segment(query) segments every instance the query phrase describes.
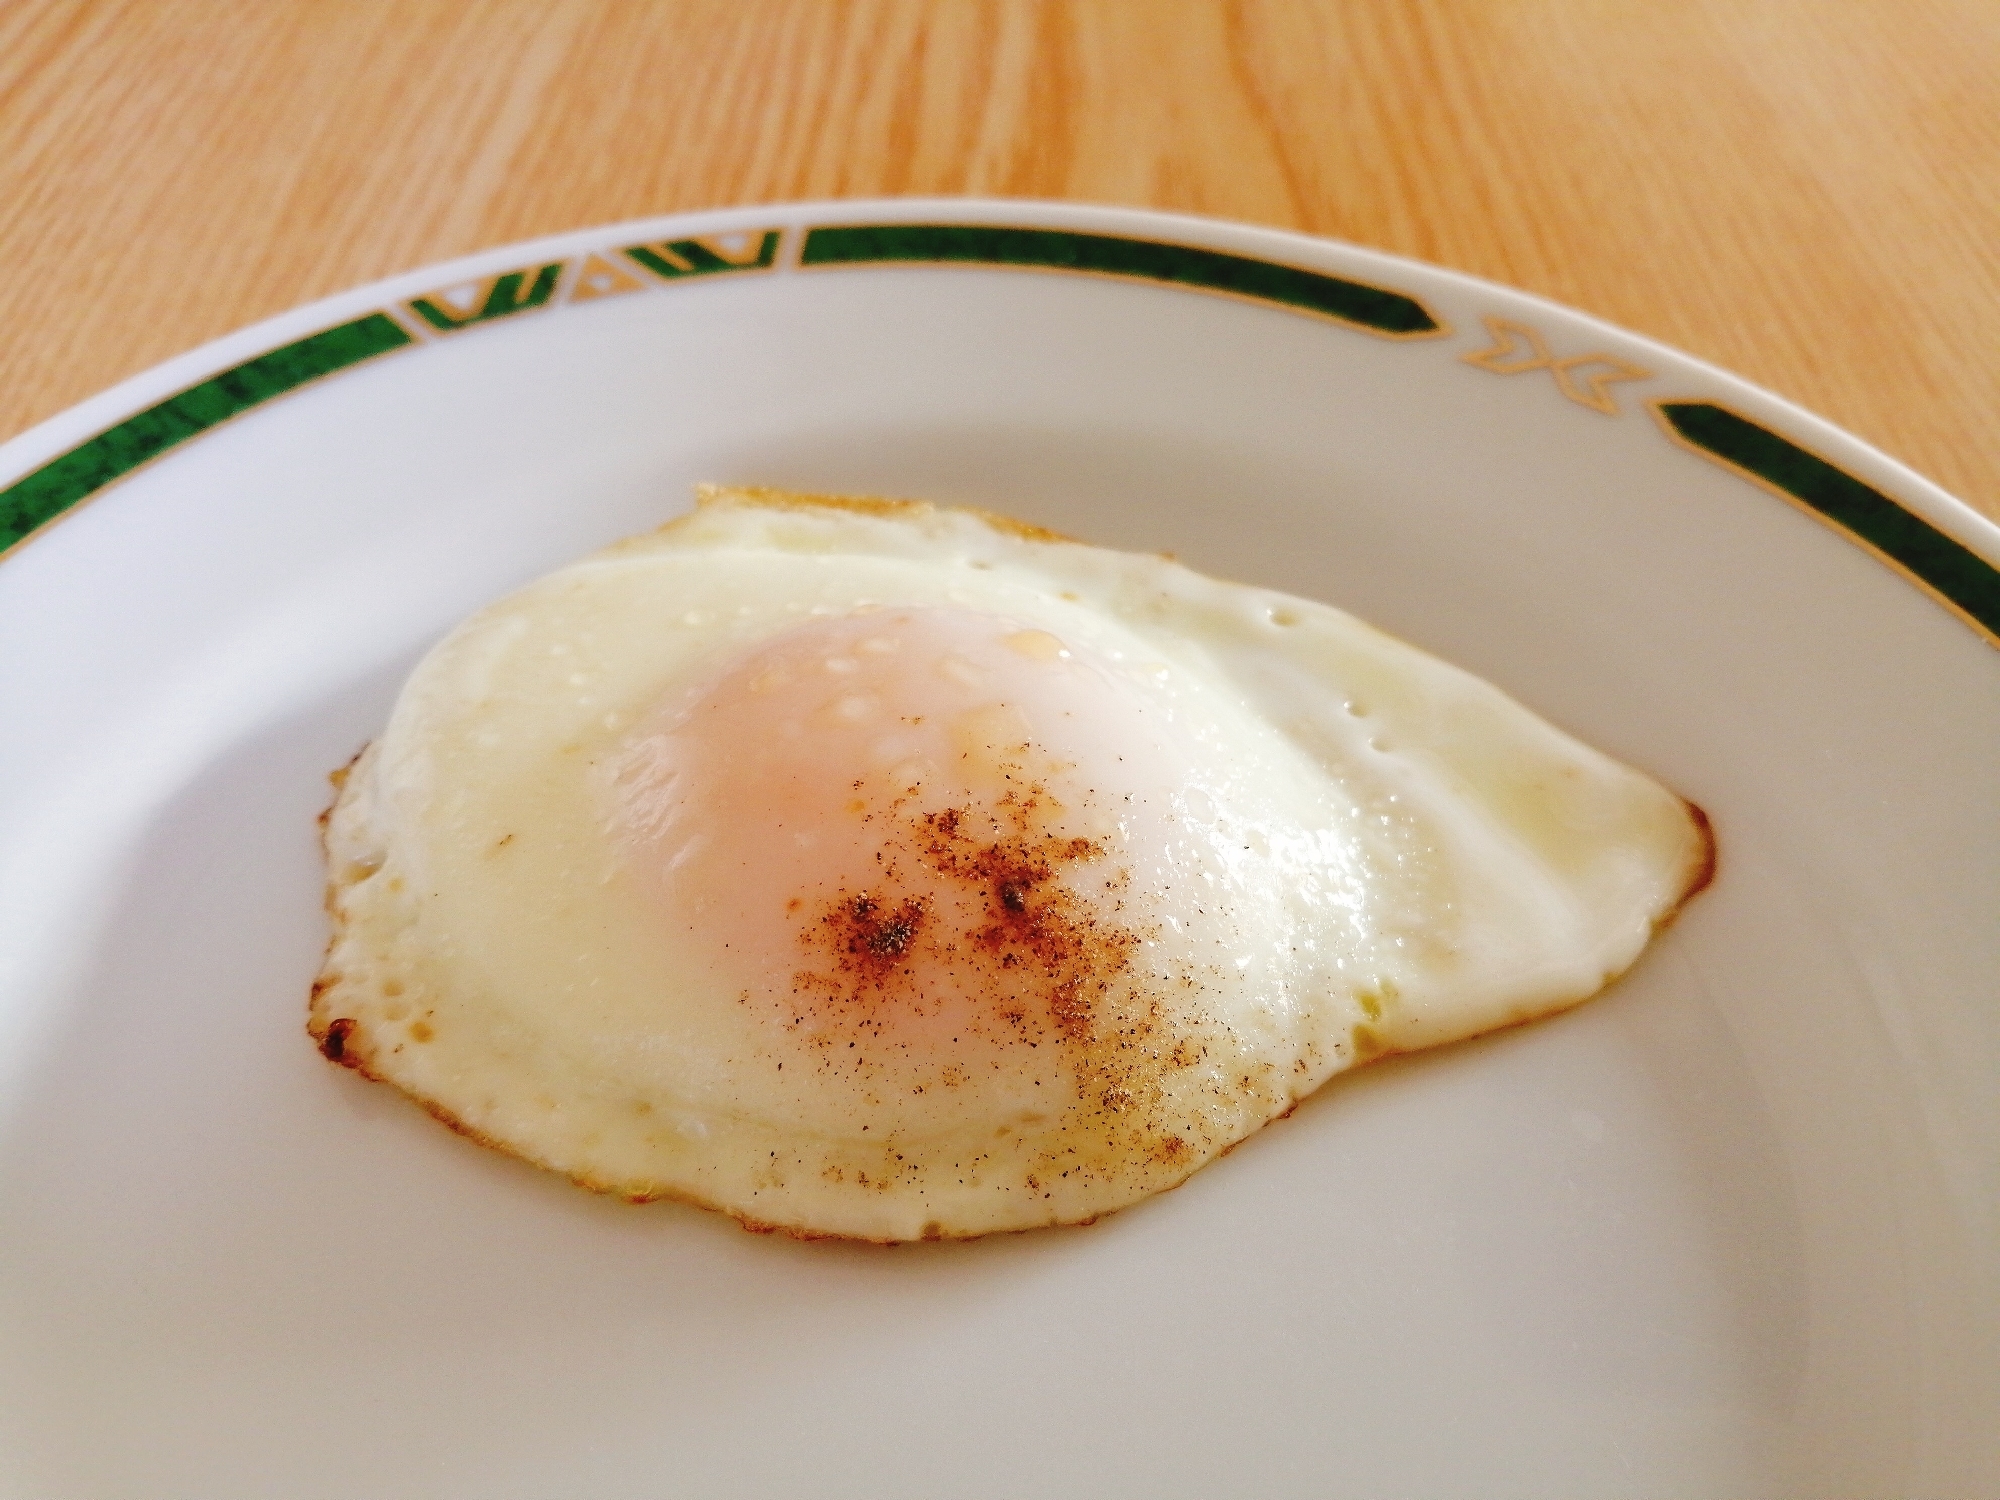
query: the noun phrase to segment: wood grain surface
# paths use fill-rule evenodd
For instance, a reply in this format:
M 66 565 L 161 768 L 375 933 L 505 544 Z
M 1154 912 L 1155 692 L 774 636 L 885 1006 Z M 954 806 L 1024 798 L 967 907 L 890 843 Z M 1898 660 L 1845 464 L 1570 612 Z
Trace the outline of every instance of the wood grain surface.
M 767 199 L 913 193 L 1037 196 L 1170 208 L 1304 229 L 1466 270 L 1559 299 L 1727 366 L 1855 431 L 2000 519 L 2000 3 L 1990 0 L 967 0 L 7 0 L 0 4 L 0 437 L 13 434 L 126 375 L 245 323 L 355 283 L 492 244 L 622 218 Z

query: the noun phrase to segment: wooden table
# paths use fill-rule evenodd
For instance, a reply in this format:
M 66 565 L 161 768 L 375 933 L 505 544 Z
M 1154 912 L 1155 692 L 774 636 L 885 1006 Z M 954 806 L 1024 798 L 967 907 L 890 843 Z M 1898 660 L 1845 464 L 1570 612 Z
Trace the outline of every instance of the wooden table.
M 956 0 L 6 0 L 0 7 L 0 436 L 11 435 L 130 373 L 243 324 L 357 282 L 499 242 L 621 218 L 765 199 L 911 193 L 1020 195 L 1156 206 L 1288 226 L 1396 251 L 1537 291 L 1677 345 L 1758 381 L 1857 432 L 2000 519 L 2000 3 L 1989 0 Z

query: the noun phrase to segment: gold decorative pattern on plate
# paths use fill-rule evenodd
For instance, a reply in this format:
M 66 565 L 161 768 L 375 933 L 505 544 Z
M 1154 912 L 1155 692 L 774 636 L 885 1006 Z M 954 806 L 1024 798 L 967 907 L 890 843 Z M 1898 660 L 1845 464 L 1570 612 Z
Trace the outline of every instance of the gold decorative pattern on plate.
M 1651 371 L 1598 352 L 1558 358 L 1540 333 L 1528 325 L 1494 315 L 1482 319 L 1493 345 L 1462 356 L 1463 362 L 1496 374 L 1510 375 L 1548 369 L 1561 393 L 1573 402 L 1607 415 L 1619 415 L 1621 409 L 1609 388 L 1613 383 L 1653 378 Z
M 650 284 L 633 271 L 615 262 L 602 253 L 592 252 L 584 258 L 573 280 L 568 302 L 579 302 L 593 300 L 643 289 Z
M 734 232 L 654 242 L 626 247 L 622 252 L 625 259 L 663 280 L 720 273 L 768 269 L 774 265 L 782 230 L 774 229 Z
M 616 245 L 443 287 L 267 351 L 154 403 L 0 488 L 0 555 L 7 555 L 73 508 L 193 437 L 347 366 L 516 313 L 615 296 L 688 278 L 819 265 L 953 264 L 1091 274 L 1141 280 L 1314 313 L 1393 339 L 1448 337 L 1451 327 L 1415 297 L 1347 278 L 1206 247 L 1057 229 L 967 224 L 890 224 L 756 229 Z M 1691 396 L 1647 402 L 1666 438 L 1832 525 L 2000 645 L 2000 570 L 1893 499 L 1720 401 Z M 1559 356 L 1539 330 L 1517 320 L 1487 315 L 1488 346 L 1459 356 L 1462 362 L 1501 376 L 1546 370 L 1565 399 L 1604 415 L 1622 414 L 1613 385 L 1654 378 L 1654 372 L 1600 352 Z
M 563 260 L 458 284 L 411 300 L 403 305 L 427 331 L 440 334 L 549 305 L 567 263 Z

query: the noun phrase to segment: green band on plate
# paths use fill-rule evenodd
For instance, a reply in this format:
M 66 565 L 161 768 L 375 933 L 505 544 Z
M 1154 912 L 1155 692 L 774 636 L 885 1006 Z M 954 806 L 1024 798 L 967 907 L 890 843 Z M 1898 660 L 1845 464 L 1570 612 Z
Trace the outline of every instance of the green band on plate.
M 1383 334 L 1406 336 L 1441 332 L 1441 327 L 1420 302 L 1402 294 L 1308 270 L 1190 246 L 1067 231 L 987 226 L 906 224 L 812 229 L 806 237 L 800 263 L 807 266 L 918 262 L 1051 268 L 1133 277 L 1224 292 L 1315 312 Z
M 1688 444 L 1784 492 L 1901 565 L 1994 634 L 2000 636 L 2000 570 L 1875 489 L 1784 438 L 1722 406 L 1707 402 L 1663 401 L 1656 405 L 1663 419 Z
M 374 313 L 248 360 L 140 412 L 51 461 L 0 492 L 0 550 L 5 548 L 79 501 L 169 449 L 249 409 L 322 376 L 415 341 L 412 336 L 386 315 Z
M 725 257 L 701 239 L 693 238 L 626 247 L 623 254 L 657 274 L 670 279 L 688 276 L 757 269 L 769 269 L 774 261 L 781 232 L 774 230 L 759 234 L 754 256 Z
M 548 303 L 559 282 L 565 263 L 555 262 L 536 268 L 533 281 L 528 281 L 526 271 L 511 272 L 495 278 L 480 306 L 460 315 L 429 297 L 415 299 L 408 306 L 431 327 L 440 332 L 450 332 L 475 324 L 542 307 Z

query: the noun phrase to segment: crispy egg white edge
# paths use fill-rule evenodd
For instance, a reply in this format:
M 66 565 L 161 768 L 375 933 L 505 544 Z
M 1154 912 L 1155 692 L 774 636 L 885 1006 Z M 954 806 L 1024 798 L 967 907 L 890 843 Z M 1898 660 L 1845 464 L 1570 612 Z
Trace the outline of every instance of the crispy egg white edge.
M 1355 725 L 1298 723 L 1295 672 L 1352 684 L 1367 698 L 1367 730 L 1423 767 L 1403 780 L 1412 797 L 1434 796 L 1438 784 L 1486 811 L 1481 837 L 1527 869 L 1561 851 L 1521 808 L 1549 791 L 1532 783 L 1580 767 L 1651 809 L 1646 857 L 1614 849 L 1605 869 L 1578 867 L 1571 901 L 1579 931 L 1597 929 L 1581 960 L 1560 972 L 1519 975 L 1471 1001 L 1435 1011 L 1393 999 L 1378 1007 L 1344 1055 L 1324 1059 L 1304 1085 L 1265 1112 L 1275 1116 L 1338 1070 L 1376 1056 L 1445 1042 L 1558 1010 L 1587 998 L 1634 960 L 1649 938 L 1709 876 L 1713 844 L 1698 810 L 1535 718 L 1491 686 L 1325 605 L 1208 579 L 1169 561 L 1089 548 L 1016 523 L 912 502 L 833 501 L 763 492 L 708 490 L 701 509 L 647 536 L 618 544 L 577 567 L 668 551 L 760 547 L 796 554 L 852 553 L 933 562 L 941 548 L 966 566 L 1025 563 L 1051 581 L 1112 602 L 1122 624 L 1181 666 L 1230 681 L 1247 707 L 1313 755 Z M 825 1205 L 799 1215 L 743 1173 L 684 1171 L 677 1177 L 598 1171 L 587 1147 L 535 1152 L 508 1122 L 469 1119 L 445 1055 L 392 1030 L 386 1010 L 422 1011 L 422 966 L 409 952 L 359 952 L 359 925 L 350 920 L 357 891 L 377 874 L 400 878 L 369 863 L 396 841 L 375 825 L 382 812 L 370 794 L 377 748 L 356 763 L 326 821 L 333 940 L 313 998 L 309 1028 L 331 1058 L 403 1089 L 456 1129 L 601 1190 L 637 1197 L 679 1197 L 723 1209 L 754 1227 L 878 1240 L 946 1237 L 1089 1219 L 1129 1200 L 1078 1195 L 961 1223 L 954 1212 L 861 1199 L 829 1214 Z M 415 947 L 424 928 L 418 882 L 402 876 L 401 913 L 386 925 Z M 406 972 L 403 1000 L 356 993 L 359 974 Z M 1526 757 L 1497 765 L 1478 726 L 1498 727 Z M 1130 1197 L 1177 1183 L 1216 1153 L 1209 1153 Z M 456 641 L 505 609 L 505 601 L 453 633 Z M 1189 612 L 1216 626 L 1191 639 L 1184 627 Z M 1244 624 L 1257 613 L 1285 625 L 1274 634 Z M 1255 1118 L 1218 1150 L 1264 1122 Z M 587 1096 L 590 1079 L 570 1081 Z

